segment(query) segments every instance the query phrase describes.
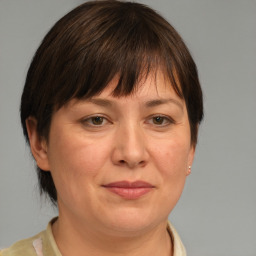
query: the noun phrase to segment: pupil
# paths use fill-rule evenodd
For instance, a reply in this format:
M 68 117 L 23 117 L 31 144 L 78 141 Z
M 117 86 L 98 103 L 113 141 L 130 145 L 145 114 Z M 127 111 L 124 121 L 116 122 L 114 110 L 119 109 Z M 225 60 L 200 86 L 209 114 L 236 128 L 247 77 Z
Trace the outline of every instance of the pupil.
M 101 117 L 94 117 L 92 121 L 93 121 L 93 124 L 100 125 L 98 124 L 102 124 L 103 120 L 103 118 Z
M 155 117 L 154 120 L 155 122 L 153 123 L 158 124 L 162 124 L 163 120 L 163 117 Z

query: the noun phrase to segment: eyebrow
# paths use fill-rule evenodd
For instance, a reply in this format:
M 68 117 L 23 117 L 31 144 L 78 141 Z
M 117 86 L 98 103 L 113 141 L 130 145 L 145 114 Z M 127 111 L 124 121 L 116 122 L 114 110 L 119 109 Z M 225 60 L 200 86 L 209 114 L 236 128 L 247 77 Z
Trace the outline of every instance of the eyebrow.
M 113 105 L 111 101 L 110 100 L 102 99 L 92 98 L 88 100 L 90 101 L 88 102 L 90 102 L 97 105 L 105 107 L 111 107 Z
M 170 98 L 168 99 L 159 99 L 147 101 L 145 104 L 147 107 L 153 107 L 165 104 L 172 103 L 173 103 L 183 110 L 183 106 L 182 103 L 181 103 L 178 101 L 174 99 Z
M 165 104 L 172 103 L 176 105 L 183 110 L 183 104 L 178 101 L 174 99 L 170 98 L 168 99 L 158 99 L 146 101 L 144 104 L 145 104 L 145 106 L 150 108 Z M 113 106 L 113 102 L 111 100 L 96 98 L 92 98 L 88 100 L 90 102 L 97 105 L 105 107 L 109 107 Z

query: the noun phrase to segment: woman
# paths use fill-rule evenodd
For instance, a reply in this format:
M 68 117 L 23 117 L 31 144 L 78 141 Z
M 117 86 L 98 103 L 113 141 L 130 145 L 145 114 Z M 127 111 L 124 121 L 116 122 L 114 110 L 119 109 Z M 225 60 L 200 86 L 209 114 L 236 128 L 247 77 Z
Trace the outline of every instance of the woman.
M 37 51 L 29 68 L 21 102 L 21 118 L 24 134 L 29 144 L 36 163 L 41 192 L 45 192 L 58 208 L 59 216 L 51 221 L 46 230 L 33 237 L 19 242 L 1 252 L 1 256 L 14 255 L 64 255 L 152 255 L 181 256 L 186 255 L 185 249 L 175 229 L 168 221 L 168 216 L 177 202 L 182 192 L 186 178 L 190 174 L 196 145 L 198 128 L 203 116 L 202 94 L 195 64 L 188 50 L 179 35 L 169 23 L 148 7 L 137 3 L 113 1 L 92 1 L 79 6 L 59 20 L 46 36 Z

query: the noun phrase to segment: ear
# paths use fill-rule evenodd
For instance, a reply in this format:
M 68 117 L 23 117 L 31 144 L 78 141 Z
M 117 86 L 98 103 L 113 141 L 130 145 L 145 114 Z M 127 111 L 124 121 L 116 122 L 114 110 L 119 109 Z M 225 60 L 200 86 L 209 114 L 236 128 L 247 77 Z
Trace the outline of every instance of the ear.
M 188 163 L 186 175 L 187 177 L 191 172 L 191 170 L 194 158 L 195 152 L 195 146 L 191 145 L 191 146 L 188 157 Z
M 47 144 L 45 139 L 38 135 L 37 128 L 37 120 L 33 117 L 28 117 L 26 120 L 26 126 L 28 134 L 32 155 L 33 155 L 38 167 L 43 170 L 48 171 L 50 170 L 49 165 L 47 151 Z

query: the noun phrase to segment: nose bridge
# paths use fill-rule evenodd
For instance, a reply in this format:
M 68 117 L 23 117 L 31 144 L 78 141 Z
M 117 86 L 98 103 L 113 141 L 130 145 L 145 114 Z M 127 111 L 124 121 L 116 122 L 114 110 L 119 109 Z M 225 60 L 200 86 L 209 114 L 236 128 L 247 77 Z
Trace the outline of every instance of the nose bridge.
M 142 128 L 139 124 L 135 123 L 125 123 L 127 124 L 120 125 L 118 130 L 118 134 L 116 139 L 115 150 L 115 162 L 119 164 L 124 164 L 130 167 L 130 168 L 139 165 L 145 164 L 147 160 L 146 153 L 146 142 L 144 136 L 144 134 Z
M 123 139 L 124 141 L 122 146 L 125 152 L 126 150 L 127 152 L 128 153 L 134 153 L 135 155 L 136 151 L 138 153 L 143 151 L 144 149 L 143 133 L 142 133 L 140 125 L 132 124 L 124 128 L 124 131 L 125 129 Z

